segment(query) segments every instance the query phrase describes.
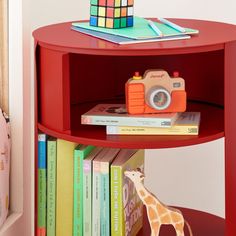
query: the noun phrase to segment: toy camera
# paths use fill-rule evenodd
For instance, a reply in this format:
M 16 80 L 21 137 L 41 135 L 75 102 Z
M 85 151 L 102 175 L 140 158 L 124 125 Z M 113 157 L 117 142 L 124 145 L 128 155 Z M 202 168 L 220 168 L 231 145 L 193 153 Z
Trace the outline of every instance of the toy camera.
M 184 79 L 180 78 L 178 72 L 174 72 L 173 77 L 170 77 L 166 71 L 160 69 L 158 70 L 146 70 L 142 78 L 137 71 L 134 76 L 126 82 L 126 104 L 128 113 L 133 114 L 153 113 L 176 112 L 184 112 L 186 109 L 186 100 L 185 83 Z

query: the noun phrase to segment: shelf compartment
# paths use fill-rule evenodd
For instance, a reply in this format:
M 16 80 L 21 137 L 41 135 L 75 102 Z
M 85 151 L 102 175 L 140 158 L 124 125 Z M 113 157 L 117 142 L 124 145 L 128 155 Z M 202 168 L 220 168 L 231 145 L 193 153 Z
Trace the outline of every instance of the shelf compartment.
M 125 148 L 166 148 L 184 146 L 193 145 L 211 141 L 224 137 L 224 110 L 218 106 L 197 102 L 189 102 L 187 108 L 188 111 L 197 111 L 201 112 L 200 134 L 196 136 L 184 135 L 174 136 L 152 135 L 144 135 L 140 136 L 134 135 L 106 135 L 105 126 L 85 125 L 81 125 L 81 115 L 97 104 L 95 103 L 87 103 L 78 105 L 73 107 L 73 119 L 72 123 L 76 125 L 71 129 L 71 134 L 55 131 L 57 130 L 50 129 L 39 123 L 38 126 L 39 130 L 49 135 L 59 138 L 79 143 L 99 146 L 103 146 Z M 114 100 L 109 100 L 102 103 L 119 103 L 122 101 Z
M 200 211 L 184 208 L 177 208 L 180 209 L 183 214 L 185 219 L 187 220 L 191 227 L 194 236 L 223 236 L 225 231 L 225 221 L 224 219 L 211 214 Z M 138 236 L 143 236 L 150 235 L 150 229 L 148 220 L 146 214 L 146 210 L 144 210 L 144 224 L 143 228 L 139 232 Z M 160 236 L 164 235 L 165 236 L 176 236 L 173 226 L 169 226 L 163 225 L 161 228 L 160 232 Z M 187 228 L 185 224 L 185 235 L 187 236 L 190 234 L 189 233 Z

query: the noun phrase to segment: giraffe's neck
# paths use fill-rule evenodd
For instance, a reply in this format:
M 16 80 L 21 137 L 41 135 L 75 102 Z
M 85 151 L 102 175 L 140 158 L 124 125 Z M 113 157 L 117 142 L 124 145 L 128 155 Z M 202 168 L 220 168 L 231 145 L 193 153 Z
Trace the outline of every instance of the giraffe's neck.
M 161 204 L 161 202 L 150 193 L 144 186 L 142 182 L 138 182 L 134 184 L 138 195 L 145 205 L 146 205 L 147 200 L 146 202 L 147 197 L 151 196 L 151 197 L 155 198 L 155 204 Z

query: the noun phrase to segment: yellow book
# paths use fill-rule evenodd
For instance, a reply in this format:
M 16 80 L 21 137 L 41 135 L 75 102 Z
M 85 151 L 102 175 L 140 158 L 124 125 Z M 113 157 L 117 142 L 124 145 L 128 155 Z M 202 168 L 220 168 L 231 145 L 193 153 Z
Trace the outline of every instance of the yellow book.
M 173 126 L 167 128 L 155 127 L 142 127 L 132 126 L 134 127 L 128 126 L 107 126 L 106 129 L 107 134 L 112 135 L 118 134 L 123 135 L 198 135 L 199 131 L 200 119 L 200 112 L 183 112 L 179 117 L 173 125 Z
M 57 141 L 57 169 L 56 192 L 56 235 L 59 236 L 72 235 L 73 211 L 73 162 L 74 150 L 77 144 L 75 143 L 59 139 Z

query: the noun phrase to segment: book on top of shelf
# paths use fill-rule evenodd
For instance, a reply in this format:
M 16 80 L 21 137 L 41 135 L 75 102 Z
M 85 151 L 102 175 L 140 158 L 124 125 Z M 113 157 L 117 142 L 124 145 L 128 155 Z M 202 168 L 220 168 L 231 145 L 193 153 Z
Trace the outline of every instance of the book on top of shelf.
M 133 170 L 139 168 L 143 171 L 144 167 L 144 150 L 126 149 L 122 149 L 116 157 L 111 166 L 111 236 L 135 236 L 139 231 L 142 227 L 143 221 L 143 204 L 139 197 L 133 184 L 128 178 L 123 175 L 126 170 Z
M 125 104 L 98 104 L 87 112 L 81 115 L 81 124 L 94 125 L 111 125 L 130 126 L 153 127 L 168 127 L 172 126 L 177 119 L 181 113 L 171 113 L 153 114 L 131 115 L 127 113 Z
M 133 27 L 122 28 L 118 29 L 114 29 L 98 27 L 90 26 L 89 22 L 73 22 L 72 25 L 72 29 L 83 28 L 91 31 L 95 31 L 108 34 L 124 37 L 129 38 L 134 40 L 151 39 L 160 38 L 162 37 L 186 35 L 198 34 L 199 32 L 198 30 L 189 28 L 184 28 L 186 32 L 181 32 L 178 30 L 173 28 L 166 24 L 159 22 L 154 22 L 153 20 L 153 24 L 162 32 L 162 35 L 157 35 L 157 33 L 151 28 L 148 20 L 142 17 L 135 16 L 134 19 L 134 23 Z
M 176 121 L 173 126 L 167 128 L 149 127 L 143 127 L 121 126 L 106 126 L 106 133 L 110 135 L 114 135 L 118 134 L 123 135 L 197 135 L 199 134 L 200 118 L 200 112 L 183 112 Z
M 80 28 L 78 27 L 72 26 L 71 28 L 74 30 L 84 34 L 88 35 L 101 39 L 114 43 L 122 45 L 133 44 L 142 43 L 157 42 L 174 40 L 187 39 L 191 38 L 191 36 L 189 35 L 185 35 L 167 36 L 155 38 L 145 39 L 133 39 L 117 35 L 109 34 L 89 29 Z
M 101 147 L 95 147 L 92 151 L 83 161 L 83 207 L 84 205 L 83 214 L 83 235 L 90 236 L 92 236 L 92 173 L 93 169 L 92 162 L 93 160 L 103 148 Z
M 120 150 L 119 148 L 103 148 L 101 152 L 97 155 L 93 161 L 93 193 L 92 204 L 93 208 L 92 219 L 92 235 L 97 236 L 103 235 L 108 236 L 110 235 L 110 207 L 109 194 L 110 178 L 109 174 L 110 164 L 116 156 Z

